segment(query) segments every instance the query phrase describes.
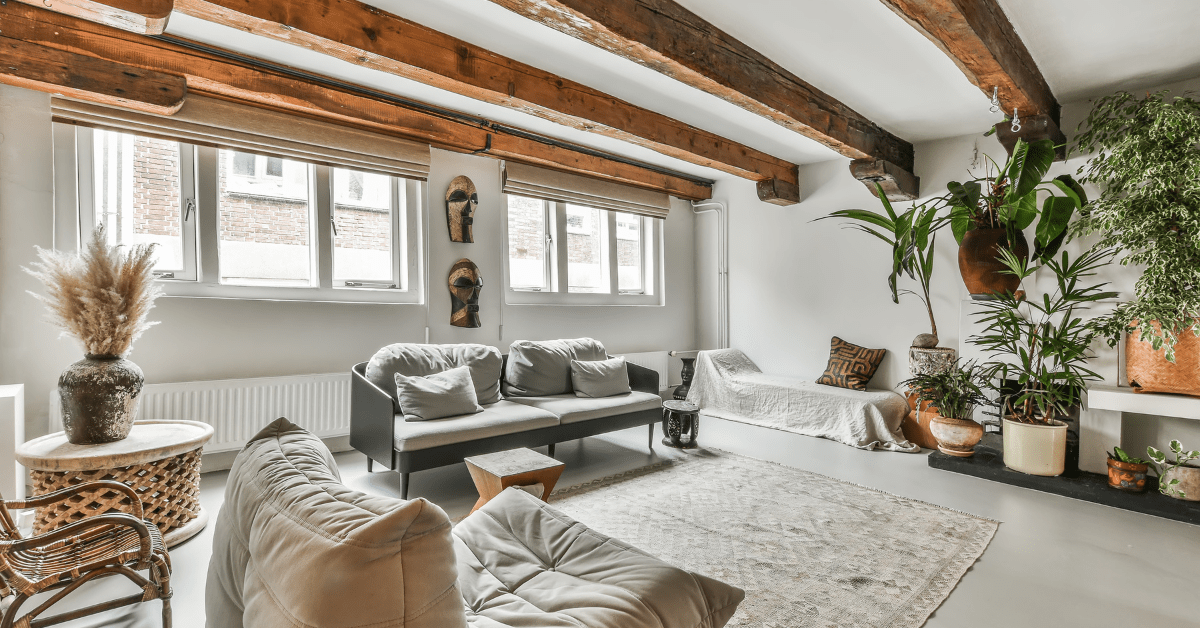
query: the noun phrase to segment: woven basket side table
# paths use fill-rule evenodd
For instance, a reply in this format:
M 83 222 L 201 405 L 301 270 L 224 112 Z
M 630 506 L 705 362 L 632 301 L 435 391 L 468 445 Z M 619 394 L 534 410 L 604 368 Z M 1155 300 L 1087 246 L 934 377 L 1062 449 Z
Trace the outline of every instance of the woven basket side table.
M 168 547 L 176 545 L 196 534 L 206 526 L 208 516 L 198 502 L 202 446 L 213 436 L 213 428 L 207 424 L 190 421 L 148 421 L 136 421 L 128 439 L 99 445 L 71 445 L 61 431 L 27 442 L 17 449 L 17 459 L 30 470 L 34 495 L 40 495 L 85 482 L 108 479 L 122 482 L 137 491 L 145 512 L 145 518 L 158 526 Z M 127 511 L 121 507 L 129 501 L 124 494 L 103 491 L 90 494 L 83 494 L 36 510 L 34 533 L 41 534 L 78 520 L 111 511 Z

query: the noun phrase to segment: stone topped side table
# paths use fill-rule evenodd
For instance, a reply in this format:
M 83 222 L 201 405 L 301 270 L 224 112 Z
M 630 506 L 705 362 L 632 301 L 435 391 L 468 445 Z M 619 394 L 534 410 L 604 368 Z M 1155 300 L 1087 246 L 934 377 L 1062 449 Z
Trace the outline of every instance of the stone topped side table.
M 96 445 L 75 445 L 68 442 L 64 433 L 59 432 L 26 442 L 17 448 L 16 457 L 30 472 L 34 495 L 41 495 L 85 482 L 100 480 L 117 480 L 133 488 L 140 496 L 146 519 L 158 526 L 168 547 L 177 545 L 205 528 L 208 518 L 199 501 L 201 450 L 213 435 L 213 428 L 205 423 L 190 421 L 145 420 L 136 422 L 128 438 L 120 441 Z M 34 530 L 35 534 L 42 534 L 77 520 L 111 511 L 124 511 L 129 499 L 125 495 L 105 491 L 92 494 L 91 499 L 67 500 L 37 509 Z

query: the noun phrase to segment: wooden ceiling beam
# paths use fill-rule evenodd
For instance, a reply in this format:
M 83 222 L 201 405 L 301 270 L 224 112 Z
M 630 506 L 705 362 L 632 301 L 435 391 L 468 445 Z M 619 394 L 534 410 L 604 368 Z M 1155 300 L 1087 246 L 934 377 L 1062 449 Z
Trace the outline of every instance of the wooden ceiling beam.
M 60 50 L 0 35 L 0 83 L 102 103 L 160 115 L 171 115 L 183 106 L 187 91 L 186 80 L 181 77 Z
M 894 135 L 672 0 L 490 0 L 495 4 L 713 95 L 825 145 L 857 162 L 854 170 L 879 174 L 894 190 L 893 200 L 916 199 L 918 179 L 913 174 L 913 145 Z M 862 179 L 872 190 L 877 179 Z M 898 178 L 891 177 L 896 171 L 904 174 Z
M 304 73 L 278 71 L 244 58 L 184 41 L 175 42 L 132 35 L 124 31 L 35 8 L 13 3 L 0 6 L 3 36 L 66 53 L 183 77 L 191 92 L 386 133 L 461 152 L 478 152 L 499 159 L 507 159 L 670 193 L 686 200 L 711 199 L 711 185 L 704 181 L 637 164 L 588 149 L 570 146 L 533 134 L 427 108 L 400 103 L 383 95 L 378 96 L 329 85 L 335 80 Z M 96 101 L 91 95 L 80 98 Z
M 1011 124 L 997 124 L 998 137 L 1010 151 L 1019 137 L 1029 140 L 1049 138 L 1060 144 L 1065 144 L 1065 137 L 1059 127 L 1061 107 L 1027 48 L 996 0 L 880 0 L 927 37 L 955 62 L 967 78 L 990 98 L 994 89 L 1005 116 L 1012 116 L 1015 110 L 1023 129 L 1013 133 Z
M 570 80 L 508 58 L 354 0 L 177 0 L 176 7 L 183 14 L 307 48 L 352 63 L 400 76 L 473 98 L 540 117 L 569 127 L 623 140 L 691 163 L 709 167 L 750 180 L 770 182 L 768 201 L 783 205 L 799 202 L 798 171 L 796 165 Z
M 16 0 L 24 3 L 90 21 L 145 35 L 158 35 L 164 33 L 175 0 Z

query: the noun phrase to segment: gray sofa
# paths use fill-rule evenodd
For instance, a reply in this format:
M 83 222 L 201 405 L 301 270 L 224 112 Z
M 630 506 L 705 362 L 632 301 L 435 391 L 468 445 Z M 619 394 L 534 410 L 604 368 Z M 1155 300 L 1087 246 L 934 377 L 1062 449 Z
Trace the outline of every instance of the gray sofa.
M 510 385 L 507 376 L 510 370 L 528 376 L 530 368 L 555 371 L 545 374 L 553 387 L 561 378 L 562 360 L 575 355 L 594 359 L 606 355 L 601 344 L 589 339 L 544 342 L 521 344 L 522 365 L 513 365 L 496 348 L 483 345 L 439 345 L 397 344 L 382 348 L 370 361 L 358 364 L 352 369 L 350 445 L 367 456 L 369 471 L 376 461 L 401 474 L 401 495 L 407 500 L 410 473 L 461 462 L 465 457 L 523 447 L 549 446 L 550 456 L 556 443 L 643 425 L 649 426 L 649 446 L 653 448 L 654 424 L 662 420 L 658 372 L 628 363 L 630 394 L 601 398 L 581 398 L 568 391 L 545 395 L 528 395 L 529 389 Z M 392 375 L 423 376 L 464 365 L 469 367 L 483 412 L 427 421 L 405 421 L 395 396 Z M 544 344 L 554 350 L 551 359 L 528 361 L 528 356 Z M 565 381 L 569 388 L 569 371 Z

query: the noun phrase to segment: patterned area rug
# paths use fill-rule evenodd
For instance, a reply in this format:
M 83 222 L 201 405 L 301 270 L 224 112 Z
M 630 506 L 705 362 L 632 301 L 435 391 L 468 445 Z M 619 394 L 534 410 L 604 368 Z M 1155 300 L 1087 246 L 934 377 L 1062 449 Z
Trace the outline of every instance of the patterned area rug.
M 745 588 L 747 596 L 728 626 L 763 628 L 904 628 L 921 626 L 986 548 L 997 529 L 997 522 L 789 467 L 727 453 L 704 450 L 687 460 L 656 465 L 591 483 L 554 491 L 552 505 L 596 530 L 629 543 L 671 563 Z

